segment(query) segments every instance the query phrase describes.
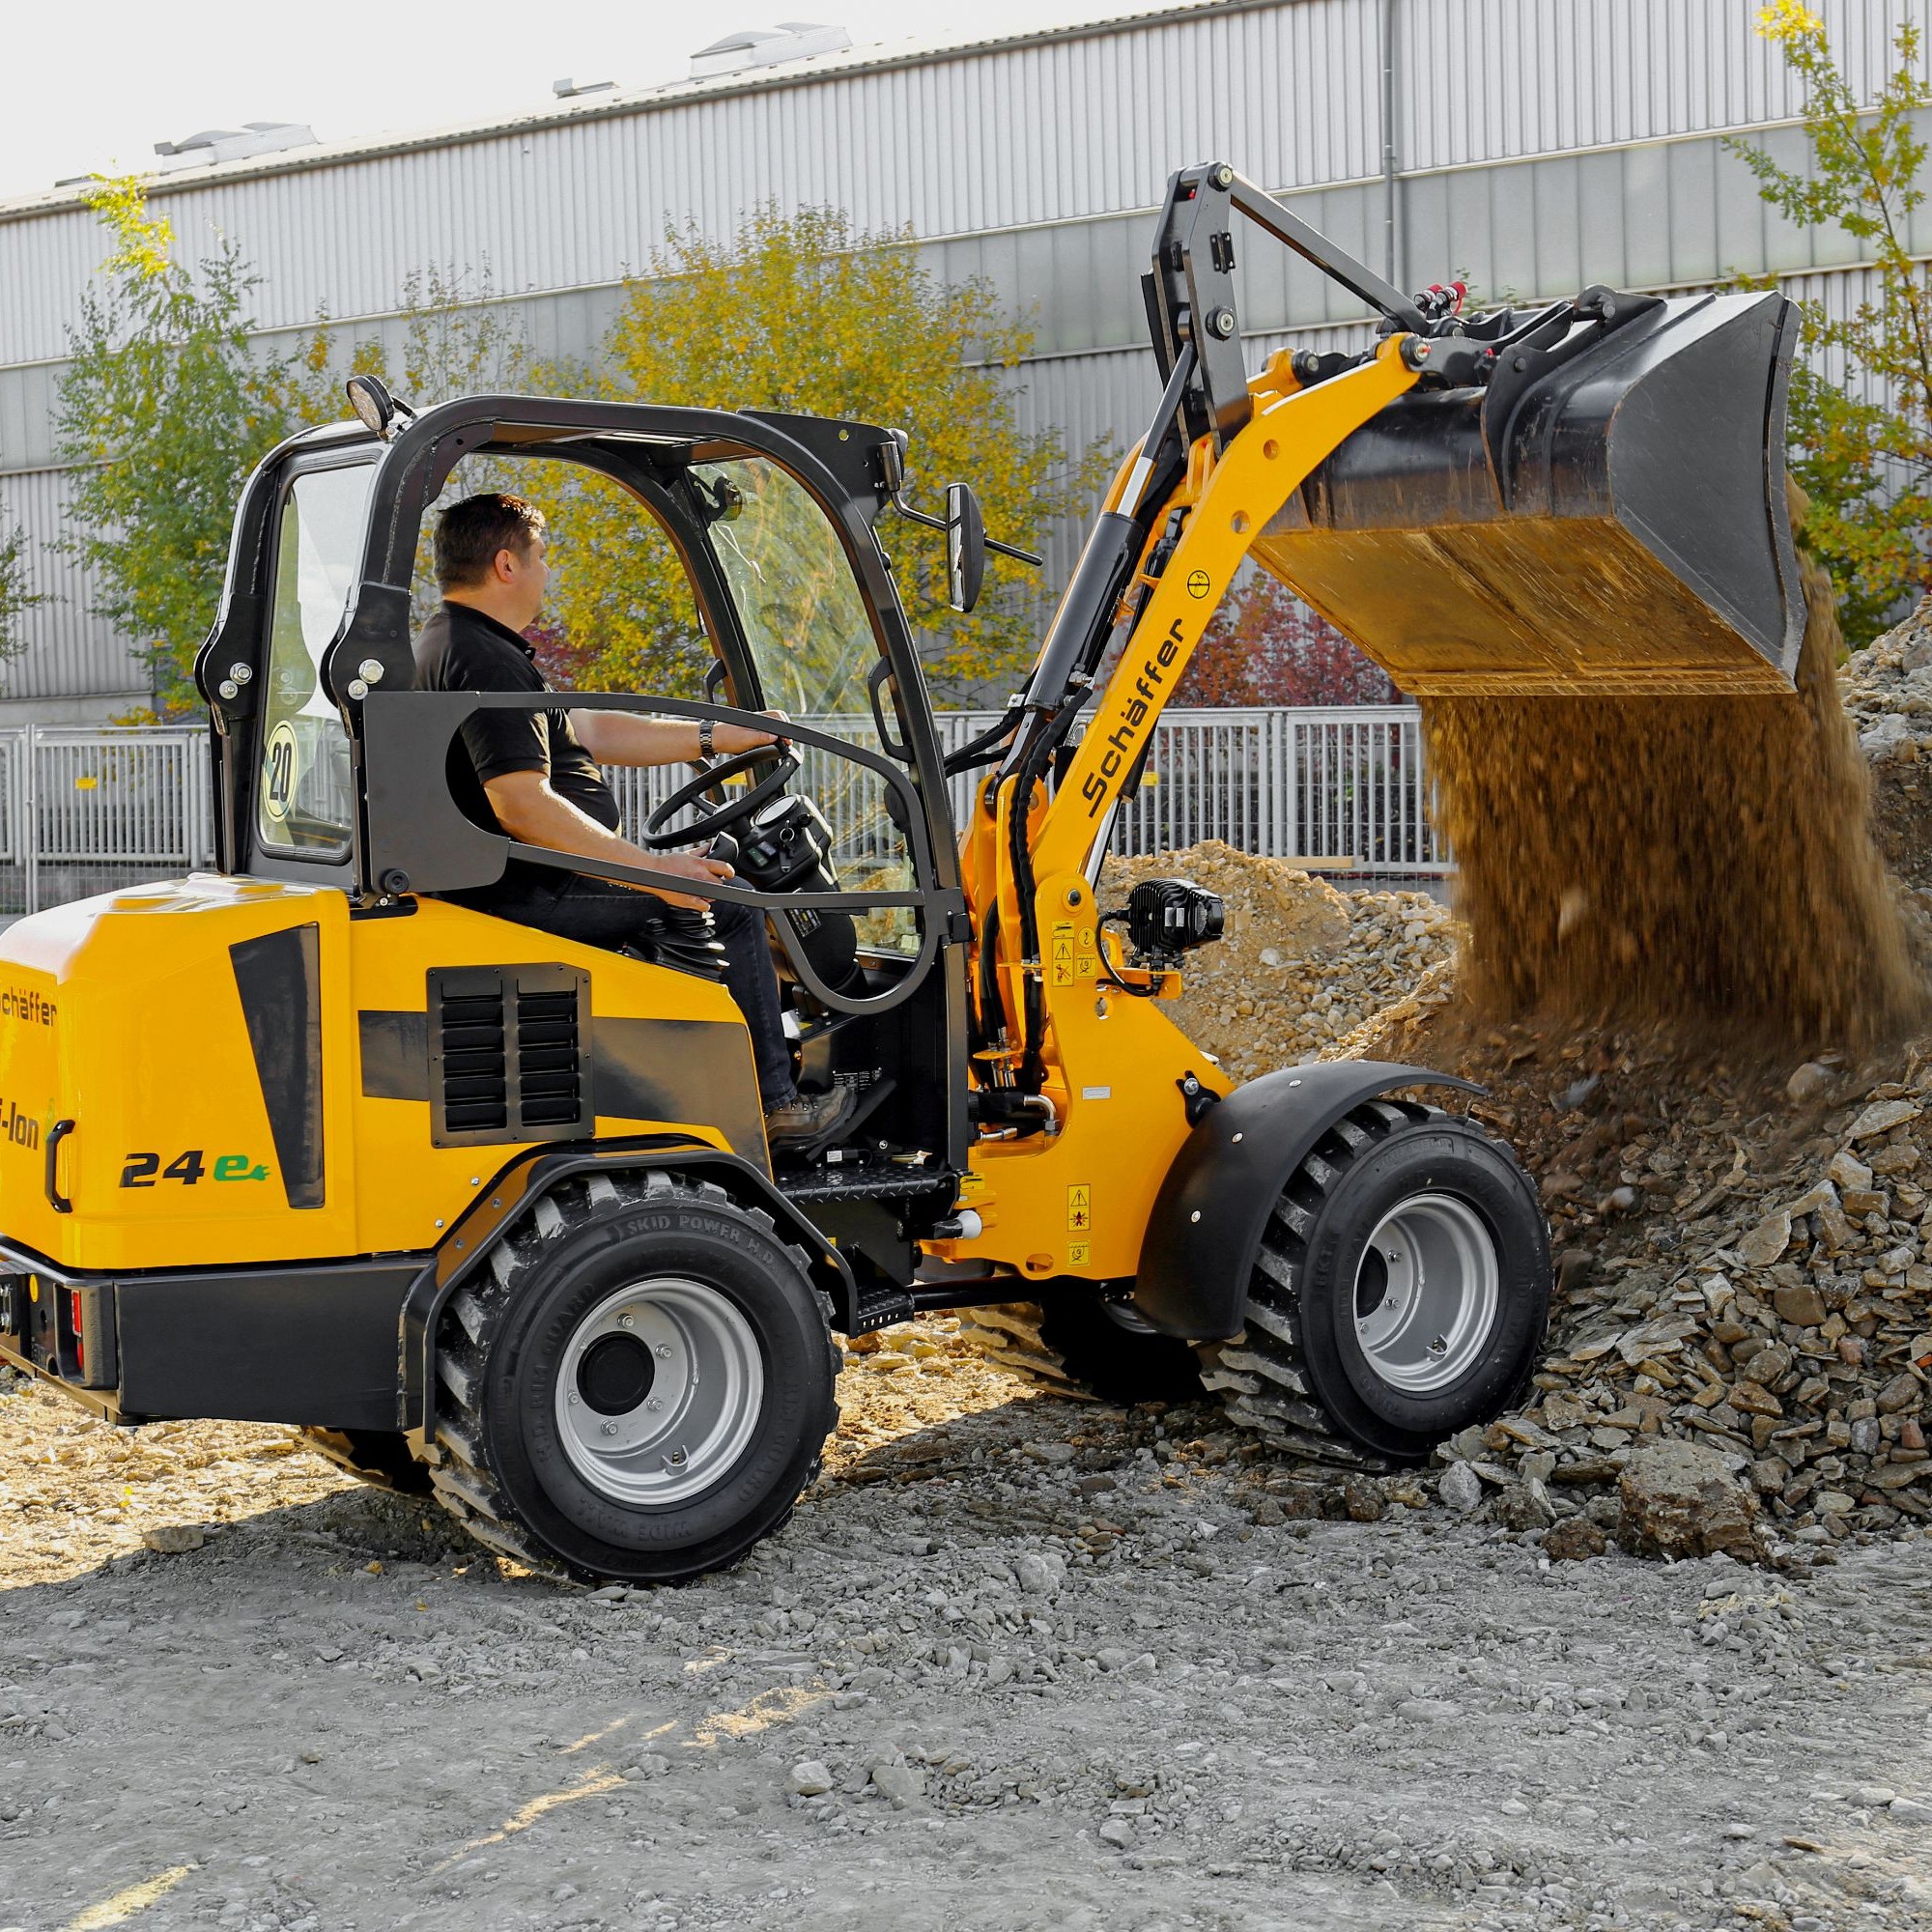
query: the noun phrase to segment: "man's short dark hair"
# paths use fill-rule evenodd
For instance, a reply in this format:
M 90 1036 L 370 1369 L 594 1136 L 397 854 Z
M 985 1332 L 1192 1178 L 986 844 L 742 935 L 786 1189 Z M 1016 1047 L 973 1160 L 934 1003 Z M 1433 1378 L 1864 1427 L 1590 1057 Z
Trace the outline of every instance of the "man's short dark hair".
M 542 512 L 524 498 L 507 494 L 482 493 L 459 500 L 441 513 L 435 535 L 435 564 L 439 586 L 445 591 L 472 585 L 487 580 L 498 553 L 507 549 L 520 554 L 527 551 L 535 539 L 546 534 L 546 521 Z

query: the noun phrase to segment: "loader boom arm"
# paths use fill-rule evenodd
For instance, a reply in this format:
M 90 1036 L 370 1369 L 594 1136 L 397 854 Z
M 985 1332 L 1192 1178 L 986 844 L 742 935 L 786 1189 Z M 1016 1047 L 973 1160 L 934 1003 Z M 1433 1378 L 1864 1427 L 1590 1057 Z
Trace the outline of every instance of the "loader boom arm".
M 1250 547 L 1303 480 L 1358 428 L 1419 381 L 1434 353 L 1452 360 L 1458 352 L 1423 339 L 1429 321 L 1396 292 L 1223 163 L 1183 170 L 1171 180 L 1144 289 L 1155 356 L 1166 385 L 1148 432 L 1121 468 L 1058 609 L 1016 711 L 1016 725 L 997 771 L 985 781 L 962 859 L 978 945 L 976 1031 L 985 1075 L 1036 1095 L 1046 1079 L 1049 991 L 1039 940 L 1047 883 L 1089 868 L 1163 710 Z M 1302 381 L 1293 356 L 1280 355 L 1251 383 L 1244 366 L 1232 280 L 1237 211 L 1380 310 L 1389 333 L 1358 365 Z M 1086 738 L 1067 763 L 1061 749 L 1097 680 L 1105 677 Z M 1049 803 L 1045 783 L 1059 757 L 1062 774 Z M 1108 671 L 1102 662 L 1116 638 L 1123 638 Z
M 1144 746 L 1256 536 L 1305 478 L 1343 440 L 1418 380 L 1403 357 L 1403 336 L 1386 340 L 1373 361 L 1318 387 L 1276 392 L 1257 384 L 1250 421 L 1216 457 L 1200 449 L 1180 491 L 1163 502 L 1163 522 L 1184 508 L 1185 524 L 1154 577 L 1144 558 L 1128 589 L 1148 589 L 1086 732 L 1034 836 L 1035 867 L 1039 873 L 1085 866 L 1098 833 L 1107 826 Z

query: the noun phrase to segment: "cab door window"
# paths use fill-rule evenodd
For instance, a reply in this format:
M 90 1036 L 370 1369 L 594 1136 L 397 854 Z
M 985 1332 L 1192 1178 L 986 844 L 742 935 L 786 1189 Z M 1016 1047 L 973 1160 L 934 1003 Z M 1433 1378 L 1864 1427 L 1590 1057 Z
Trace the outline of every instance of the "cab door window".
M 690 473 L 718 569 L 727 587 L 759 681 L 762 704 L 878 752 L 867 680 L 882 655 L 867 606 L 842 544 L 821 506 L 795 477 L 768 458 L 752 457 L 693 465 Z M 814 797 L 831 827 L 833 868 L 845 891 L 910 891 L 916 883 L 911 855 L 883 780 L 865 766 L 813 750 L 806 753 L 798 788 Z M 919 946 L 919 925 L 913 908 L 875 908 L 859 920 L 861 944 L 884 951 L 914 952 Z
M 335 863 L 347 858 L 351 849 L 353 796 L 348 735 L 320 680 L 321 659 L 340 628 L 362 555 L 364 515 L 374 466 L 359 464 L 304 472 L 295 479 L 283 500 L 277 539 L 271 615 L 261 715 L 260 768 L 256 792 L 256 841 L 266 853 Z

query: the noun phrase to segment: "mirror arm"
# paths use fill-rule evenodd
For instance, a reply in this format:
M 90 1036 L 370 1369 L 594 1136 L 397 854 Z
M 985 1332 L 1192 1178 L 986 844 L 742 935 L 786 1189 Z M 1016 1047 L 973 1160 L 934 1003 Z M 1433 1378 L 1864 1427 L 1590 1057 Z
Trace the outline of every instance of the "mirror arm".
M 990 552 L 1009 557 L 1036 568 L 1043 568 L 1044 556 L 1004 543 L 989 536 L 984 538 L 984 547 Z
M 911 506 L 902 494 L 895 492 L 889 498 L 892 507 L 906 519 L 920 526 L 944 532 L 948 526 L 944 519 L 921 512 Z
M 945 520 L 919 511 L 911 506 L 900 493 L 894 493 L 889 498 L 892 507 L 908 520 L 922 526 L 945 532 L 949 526 Z M 986 550 L 1037 568 L 1043 568 L 1044 556 L 1004 543 L 988 536 L 983 539 Z

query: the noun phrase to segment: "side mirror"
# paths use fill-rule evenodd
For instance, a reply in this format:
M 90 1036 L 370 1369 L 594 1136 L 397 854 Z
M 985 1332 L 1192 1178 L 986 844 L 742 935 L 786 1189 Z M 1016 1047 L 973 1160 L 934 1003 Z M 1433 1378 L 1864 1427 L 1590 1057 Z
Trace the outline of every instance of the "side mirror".
M 982 513 L 971 486 L 959 481 L 948 485 L 945 526 L 947 544 L 950 604 L 962 614 L 972 612 L 980 598 L 984 575 L 986 545 Z

